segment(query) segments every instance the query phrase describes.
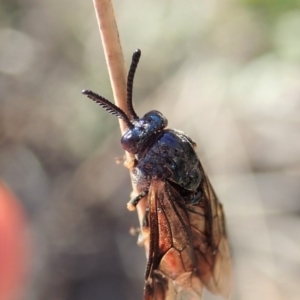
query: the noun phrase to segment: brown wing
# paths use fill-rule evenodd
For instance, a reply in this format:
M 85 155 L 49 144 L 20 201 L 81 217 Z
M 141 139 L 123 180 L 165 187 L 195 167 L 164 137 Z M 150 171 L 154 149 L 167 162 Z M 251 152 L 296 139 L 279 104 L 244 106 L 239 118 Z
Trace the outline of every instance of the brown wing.
M 200 278 L 203 283 L 208 290 L 215 294 L 219 294 L 225 298 L 228 299 L 230 295 L 232 285 L 231 262 L 230 251 L 227 238 L 225 226 L 225 218 L 221 204 L 219 203 L 215 193 L 207 177 L 203 171 L 203 179 L 199 188 L 202 194 L 200 203 L 196 205 L 187 204 L 187 209 L 191 226 L 191 230 L 193 238 L 195 252 Z
M 189 218 L 183 199 L 180 195 L 168 182 L 154 181 L 151 185 L 149 190 L 148 201 L 149 208 L 148 215 L 148 221 L 150 229 L 150 247 L 146 273 L 146 279 L 144 300 L 178 300 L 182 299 L 193 300 L 201 300 L 203 287 L 199 277 L 192 239 Z

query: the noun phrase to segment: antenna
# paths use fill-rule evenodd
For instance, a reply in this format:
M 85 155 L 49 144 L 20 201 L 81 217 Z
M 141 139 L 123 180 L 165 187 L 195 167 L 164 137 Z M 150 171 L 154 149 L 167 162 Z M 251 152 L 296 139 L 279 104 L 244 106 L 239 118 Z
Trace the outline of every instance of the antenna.
M 89 90 L 82 90 L 82 94 L 86 95 L 87 97 L 91 99 L 102 107 L 111 114 L 116 116 L 121 119 L 124 120 L 129 129 L 135 128 L 134 127 L 134 125 L 133 125 L 128 117 L 123 110 L 118 107 L 105 98 Z
M 136 49 L 132 56 L 132 60 L 128 74 L 127 81 L 127 105 L 129 112 L 133 118 L 133 119 L 137 119 L 139 118 L 135 112 L 133 106 L 132 94 L 133 86 L 133 82 L 135 74 L 139 60 L 141 56 L 141 52 L 140 49 Z

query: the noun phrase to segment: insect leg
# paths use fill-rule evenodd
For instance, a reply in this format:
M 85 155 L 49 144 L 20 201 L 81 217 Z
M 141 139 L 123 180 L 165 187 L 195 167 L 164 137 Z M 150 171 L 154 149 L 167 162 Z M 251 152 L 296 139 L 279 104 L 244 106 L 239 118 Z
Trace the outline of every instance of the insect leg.
M 148 241 L 150 232 L 148 216 L 150 211 L 146 210 L 143 220 L 141 229 L 140 230 L 138 238 L 137 243 L 139 246 L 144 246 L 146 241 Z
M 194 205 L 199 204 L 201 200 L 202 196 L 203 195 L 202 190 L 198 189 L 195 194 L 191 197 L 190 203 Z
M 138 195 L 132 199 L 127 203 L 127 209 L 131 211 L 135 210 L 135 208 L 139 201 L 148 194 L 148 190 L 146 190 L 142 192 Z

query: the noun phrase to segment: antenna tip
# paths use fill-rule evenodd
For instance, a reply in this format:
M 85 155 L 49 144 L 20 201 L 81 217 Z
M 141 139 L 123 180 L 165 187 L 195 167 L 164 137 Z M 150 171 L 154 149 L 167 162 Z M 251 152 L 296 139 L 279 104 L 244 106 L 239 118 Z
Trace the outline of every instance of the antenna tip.
M 83 93 L 81 94 L 87 95 L 91 92 L 88 90 L 83 89 L 81 92 Z
M 134 57 L 136 57 L 140 58 L 141 54 L 141 50 L 140 49 L 136 49 L 133 54 Z

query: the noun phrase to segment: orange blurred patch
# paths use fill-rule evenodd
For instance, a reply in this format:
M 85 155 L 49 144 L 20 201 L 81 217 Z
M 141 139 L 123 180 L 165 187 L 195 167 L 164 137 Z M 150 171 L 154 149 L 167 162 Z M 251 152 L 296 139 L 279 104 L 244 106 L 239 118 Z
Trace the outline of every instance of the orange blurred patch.
M 25 278 L 28 271 L 29 245 L 28 232 L 29 234 L 28 226 L 28 222 L 25 211 L 16 197 L 9 189 L 9 188 L 0 181 L 0 300 L 17 300 L 23 298 L 20 296 L 25 285 Z

